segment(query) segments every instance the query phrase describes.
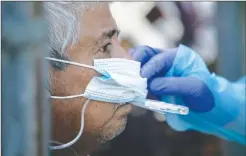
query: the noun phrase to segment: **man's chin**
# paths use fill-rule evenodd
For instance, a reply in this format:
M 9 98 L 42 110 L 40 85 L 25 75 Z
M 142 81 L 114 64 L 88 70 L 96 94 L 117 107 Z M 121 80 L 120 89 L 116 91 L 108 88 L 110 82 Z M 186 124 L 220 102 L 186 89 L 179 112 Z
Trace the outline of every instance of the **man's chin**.
M 104 126 L 101 132 L 100 138 L 97 140 L 101 143 L 104 143 L 108 141 L 113 139 L 119 135 L 123 132 L 126 126 L 127 121 L 127 117 L 126 117 L 122 119 L 113 119 Z

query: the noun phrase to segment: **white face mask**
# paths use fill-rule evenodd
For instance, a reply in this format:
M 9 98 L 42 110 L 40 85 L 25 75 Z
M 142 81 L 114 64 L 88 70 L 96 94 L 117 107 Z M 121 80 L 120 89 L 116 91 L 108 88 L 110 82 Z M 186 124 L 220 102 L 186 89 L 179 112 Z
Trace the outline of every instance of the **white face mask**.
M 84 104 L 82 113 L 81 118 L 81 126 L 80 131 L 76 138 L 70 142 L 63 145 L 57 146 L 51 146 L 50 149 L 60 149 L 65 148 L 70 146 L 77 141 L 82 133 L 84 124 L 84 112 L 85 108 L 89 101 L 88 100 L 94 100 L 112 103 L 121 104 L 130 103 L 143 108 L 162 113 L 167 112 L 181 114 L 188 114 L 188 108 L 183 106 L 177 106 L 172 104 L 168 104 L 164 102 L 149 100 L 146 99 L 147 93 L 147 79 L 140 76 L 140 62 L 136 62 L 136 61 L 118 58 L 100 59 L 94 59 L 94 66 L 87 65 L 69 61 L 46 57 L 47 60 L 55 61 L 88 68 L 95 70 L 102 75 L 98 77 L 97 76 L 93 77 L 87 86 L 83 94 L 66 96 L 51 96 L 51 98 L 56 99 L 66 99 L 70 98 L 83 97 L 88 98 L 87 102 Z
M 46 58 L 50 60 L 57 61 L 77 65 L 96 70 L 96 71 L 102 75 L 98 77 L 97 76 L 93 77 L 87 86 L 83 94 L 67 96 L 51 96 L 51 98 L 56 99 L 65 99 L 79 97 L 83 97 L 88 98 L 92 100 L 107 102 L 112 103 L 123 104 L 127 102 L 140 102 L 144 103 L 147 95 L 147 79 L 140 77 L 140 63 L 135 61 L 117 58 L 107 59 L 98 59 L 94 60 L 94 66 L 91 66 L 82 64 L 78 64 L 74 62 L 64 61 L 66 60 L 60 60 L 52 58 Z

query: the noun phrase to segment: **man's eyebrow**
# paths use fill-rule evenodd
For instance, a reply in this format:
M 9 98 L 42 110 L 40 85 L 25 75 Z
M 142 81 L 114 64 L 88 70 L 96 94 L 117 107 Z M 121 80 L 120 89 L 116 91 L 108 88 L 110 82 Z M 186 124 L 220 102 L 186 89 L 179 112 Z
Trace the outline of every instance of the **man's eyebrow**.
M 120 32 L 118 29 L 111 29 L 111 30 L 104 32 L 103 32 L 102 36 L 106 38 L 111 38 L 116 34 L 118 36 Z

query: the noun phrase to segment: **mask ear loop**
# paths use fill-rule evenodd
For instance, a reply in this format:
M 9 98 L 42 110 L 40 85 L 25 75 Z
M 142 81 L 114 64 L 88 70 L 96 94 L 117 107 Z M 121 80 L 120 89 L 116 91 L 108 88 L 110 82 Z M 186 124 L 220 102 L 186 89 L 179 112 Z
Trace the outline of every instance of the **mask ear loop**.
M 75 156 L 79 156 L 75 149 L 71 147 L 68 147 L 68 148 Z M 57 144 L 62 145 L 63 143 L 56 141 L 51 140 L 53 141 L 50 142 Z
M 49 57 L 45 57 L 45 59 L 53 61 L 65 63 L 78 66 L 83 67 L 84 67 L 96 70 L 97 71 L 94 67 L 94 66 L 87 65 L 85 64 L 81 64 L 79 63 L 66 60 L 63 60 Z
M 81 121 L 81 125 L 78 135 L 71 141 L 67 143 L 57 146 L 50 146 L 48 147 L 52 150 L 57 150 L 66 148 L 72 145 L 76 142 L 77 142 L 81 135 L 82 135 L 84 127 L 84 116 L 85 110 L 90 100 L 91 99 L 87 99 L 86 103 L 85 101 L 83 108 L 82 106 Z
M 53 99 L 68 99 L 80 97 L 85 97 L 85 94 L 78 94 L 78 95 L 64 96 L 49 96 Z
M 73 65 L 77 66 L 84 67 L 95 70 L 97 72 L 101 74 L 101 75 L 105 75 L 109 77 L 111 75 L 109 73 L 103 70 L 99 70 L 93 66 L 84 64 L 81 64 L 79 63 L 66 60 L 63 60 L 49 57 L 45 57 L 45 59 L 53 61 L 60 62 Z

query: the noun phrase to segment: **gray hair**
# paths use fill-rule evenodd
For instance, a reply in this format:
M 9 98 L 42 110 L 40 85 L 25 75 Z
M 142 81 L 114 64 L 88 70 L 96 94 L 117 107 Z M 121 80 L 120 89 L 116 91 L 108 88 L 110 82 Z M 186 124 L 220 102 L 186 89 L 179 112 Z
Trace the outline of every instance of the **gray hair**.
M 49 38 L 47 43 L 50 50 L 50 54 L 52 58 L 53 57 L 60 59 L 63 59 L 67 60 L 66 51 L 68 45 L 73 45 L 78 39 L 81 26 L 81 22 L 79 18 L 81 18 L 81 13 L 87 8 L 93 8 L 94 3 L 95 4 L 99 2 L 44 2 L 44 4 L 45 16 L 48 21 L 49 31 Z M 58 70 L 62 70 L 66 65 L 62 63 L 59 63 L 52 61 L 51 64 L 54 68 Z
M 80 34 L 79 34 L 81 26 L 80 24 L 83 24 L 83 21 L 80 21 L 81 15 L 82 14 L 84 10 L 88 8 L 93 9 L 93 7 L 97 2 L 49 2 L 45 1 L 47 2 L 43 2 L 44 7 L 45 19 L 46 17 L 48 23 L 49 37 L 47 42 L 50 53 L 50 57 L 53 57 L 59 59 L 65 60 L 69 60 L 68 56 L 67 56 L 66 52 L 68 45 L 72 45 L 76 42 L 78 41 Z M 51 66 L 55 69 L 60 71 L 64 69 L 67 65 L 68 64 L 51 61 L 50 62 Z M 48 75 L 47 88 L 51 94 L 51 85 L 52 73 L 48 71 Z

